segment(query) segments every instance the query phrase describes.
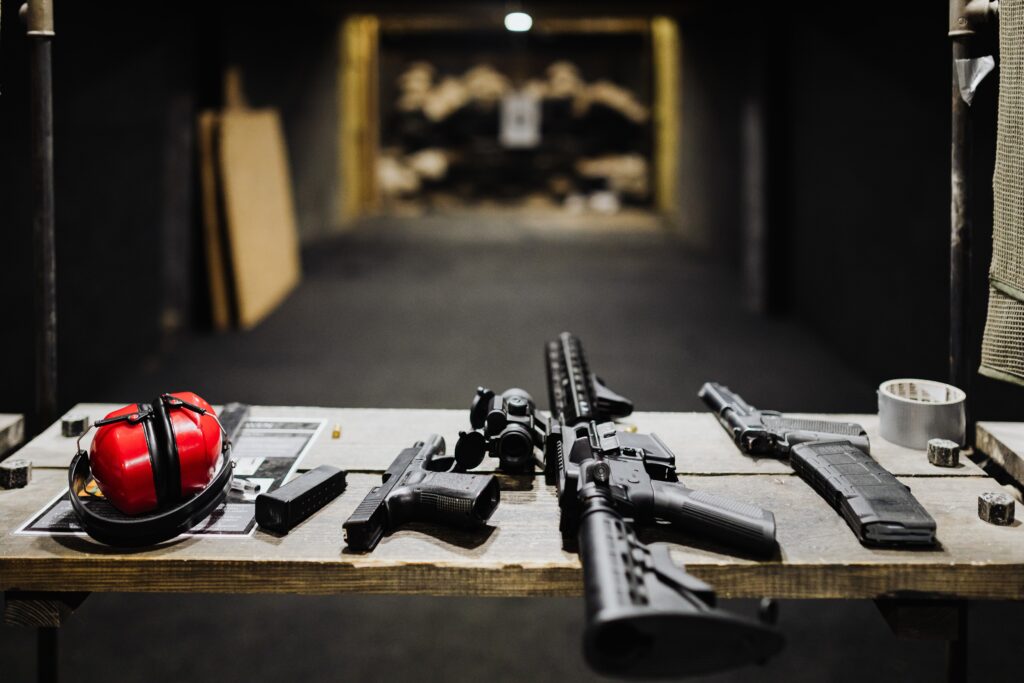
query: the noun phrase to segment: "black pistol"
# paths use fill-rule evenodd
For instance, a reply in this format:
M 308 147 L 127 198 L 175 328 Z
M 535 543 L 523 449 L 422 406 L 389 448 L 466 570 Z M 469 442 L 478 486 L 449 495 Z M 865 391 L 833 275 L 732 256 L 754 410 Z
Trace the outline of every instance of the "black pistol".
M 459 527 L 475 527 L 484 525 L 491 516 L 499 503 L 500 491 L 497 480 L 491 475 L 469 474 L 432 470 L 436 458 L 445 454 L 445 442 L 441 436 L 433 434 L 424 442 L 417 442 L 413 447 L 402 450 L 382 477 L 382 484 L 372 489 L 343 525 L 347 547 L 357 551 L 371 551 L 385 534 L 403 524 L 412 521 L 432 522 Z
M 704 384 L 697 395 L 716 416 L 741 450 L 746 454 L 784 456 L 789 454 L 791 448 L 796 444 L 824 440 L 845 440 L 866 453 L 870 453 L 870 443 L 866 432 L 862 426 L 855 423 L 786 417 L 781 412 L 758 410 L 746 403 L 740 396 L 721 384 L 710 382 Z
M 545 347 L 552 417 L 546 448 L 546 474 L 556 483 L 563 534 L 576 534 L 584 576 L 587 621 L 583 649 L 588 663 L 601 674 L 623 676 L 678 676 L 706 674 L 764 661 L 781 650 L 785 639 L 771 624 L 729 613 L 716 607 L 714 590 L 671 561 L 667 544 L 644 545 L 637 539 L 627 518 L 639 523 L 665 519 L 749 551 L 764 552 L 775 548 L 773 515 L 756 507 L 687 489 L 676 481 L 674 454 L 655 436 L 618 432 L 610 419 L 631 414 L 632 403 L 612 392 L 589 370 L 580 340 L 566 332 Z
M 932 546 L 935 542 L 936 523 L 907 487 L 869 455 L 869 442 L 865 430 L 859 424 L 811 419 L 787 418 L 774 411 L 758 411 L 726 387 L 713 383 L 705 383 L 698 395 L 713 412 L 741 450 L 747 454 L 787 456 L 795 472 L 824 498 L 845 520 L 860 542 L 866 545 L 897 547 Z

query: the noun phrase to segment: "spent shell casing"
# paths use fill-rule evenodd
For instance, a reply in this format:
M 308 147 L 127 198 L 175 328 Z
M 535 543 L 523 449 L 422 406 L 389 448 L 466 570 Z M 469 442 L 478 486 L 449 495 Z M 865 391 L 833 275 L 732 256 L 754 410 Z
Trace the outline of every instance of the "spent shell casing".
M 240 492 L 246 495 L 251 495 L 257 493 L 261 490 L 261 485 L 248 479 L 235 477 L 231 481 L 231 488 Z

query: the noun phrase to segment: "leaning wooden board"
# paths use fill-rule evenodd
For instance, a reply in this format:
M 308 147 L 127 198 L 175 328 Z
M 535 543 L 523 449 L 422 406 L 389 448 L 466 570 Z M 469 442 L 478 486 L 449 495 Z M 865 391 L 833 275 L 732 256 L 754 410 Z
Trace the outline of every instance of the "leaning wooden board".
M 325 593 L 346 592 L 505 596 L 579 595 L 582 576 L 576 555 L 564 548 L 557 526 L 558 511 L 552 490 L 539 475 L 502 479 L 502 501 L 488 528 L 474 534 L 415 524 L 386 538 L 371 555 L 346 553 L 340 525 L 379 478 L 379 474 L 351 473 L 347 492 L 284 538 L 256 531 L 252 537 L 228 539 L 189 539 L 148 550 L 123 553 L 78 537 L 15 536 L 11 532 L 64 487 L 67 473 L 55 467 L 38 469 L 28 489 L 0 492 L 0 589 L 57 591 L 262 592 Z M 902 477 L 938 521 L 940 548 L 923 551 L 876 550 L 862 547 L 831 508 L 796 476 L 783 472 L 686 476 L 686 484 L 762 505 L 776 512 L 781 553 L 774 561 L 757 562 L 667 528 L 641 532 L 642 540 L 671 542 L 674 556 L 694 574 L 712 583 L 723 597 L 870 598 L 885 595 L 940 595 L 968 598 L 1024 599 L 1024 530 L 1019 522 L 1011 527 L 992 527 L 976 518 L 977 495 L 998 486 L 982 474 Z M 347 414 L 341 437 L 361 442 L 365 451 L 375 437 L 399 446 L 411 443 L 428 423 L 454 427 L 448 419 L 464 411 L 351 410 Z M 641 427 L 648 414 L 653 425 L 686 421 L 686 414 L 645 413 L 634 421 Z M 310 416 L 313 409 L 264 407 L 268 414 Z M 344 451 L 321 450 L 317 457 L 346 467 Z M 395 453 L 382 451 L 367 469 L 383 470 Z M 720 427 L 713 421 L 699 428 L 700 437 L 709 441 Z M 45 455 L 46 434 L 22 451 Z M 728 461 L 733 447 L 727 440 L 714 447 L 722 461 Z
M 300 279 L 299 247 L 287 152 L 278 112 L 272 109 L 237 108 L 202 112 L 197 120 L 204 235 L 213 324 L 221 332 L 236 323 L 244 329 L 254 327 L 287 296 Z
M 255 326 L 287 296 L 300 279 L 299 247 L 287 152 L 278 111 L 271 109 L 227 109 L 219 114 L 219 155 L 221 187 L 239 324 L 244 330 Z

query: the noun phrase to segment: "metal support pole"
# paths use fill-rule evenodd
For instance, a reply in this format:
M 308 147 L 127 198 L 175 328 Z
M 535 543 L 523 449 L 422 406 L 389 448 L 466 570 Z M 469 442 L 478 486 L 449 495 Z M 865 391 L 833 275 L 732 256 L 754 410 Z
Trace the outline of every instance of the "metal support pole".
M 59 677 L 59 641 L 58 637 L 59 627 L 38 627 L 37 632 L 37 679 L 39 683 L 58 683 Z
M 54 195 L 52 77 L 53 8 L 51 0 L 29 0 L 21 7 L 31 45 L 30 62 L 31 136 L 32 151 L 31 166 L 33 205 L 34 277 L 35 305 L 36 399 L 35 430 L 39 432 L 57 417 L 57 330 Z
M 969 178 L 971 153 L 973 138 L 969 105 L 961 97 L 956 70 L 955 61 L 966 56 L 966 38 L 956 37 L 953 41 L 951 68 L 952 72 L 951 204 L 950 261 L 950 317 L 949 370 L 950 382 L 971 395 L 969 384 L 970 376 L 968 303 L 970 295 L 971 211 Z M 972 440 L 971 415 L 968 415 L 967 439 Z
M 961 95 L 956 61 L 972 58 L 971 49 L 980 30 L 995 25 L 998 12 L 998 0 L 950 0 L 948 34 L 952 42 L 951 76 L 951 114 L 952 124 L 951 147 L 951 221 L 950 244 L 950 319 L 949 372 L 950 382 L 966 392 L 967 446 L 974 447 L 974 435 L 971 379 L 972 375 L 971 333 L 968 308 L 970 299 L 972 211 L 970 184 L 971 162 L 973 146 L 972 116 L 970 106 Z
M 946 683 L 967 683 L 967 616 L 968 602 L 964 600 L 947 600 L 937 596 L 933 598 L 882 598 L 874 600 L 876 605 L 895 635 L 901 638 L 944 641 L 946 648 Z
M 968 608 L 968 601 L 962 601 L 957 608 L 957 631 L 956 636 L 947 642 L 947 683 L 966 683 L 968 679 L 968 624 L 967 620 Z

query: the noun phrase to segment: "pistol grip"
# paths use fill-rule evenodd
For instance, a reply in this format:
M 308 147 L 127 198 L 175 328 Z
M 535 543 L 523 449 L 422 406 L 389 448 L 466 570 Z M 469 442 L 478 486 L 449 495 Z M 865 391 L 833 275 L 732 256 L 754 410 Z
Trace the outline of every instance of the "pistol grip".
M 771 512 L 750 504 L 741 502 L 703 491 L 695 491 L 676 483 L 652 481 L 654 492 L 654 512 L 656 517 L 664 519 L 685 529 L 745 551 L 762 555 L 772 555 L 777 547 L 774 516 Z
M 415 492 L 414 501 L 415 510 L 410 517 L 414 519 L 461 527 L 483 526 L 492 515 L 500 500 L 500 489 L 497 481 L 493 475 L 450 473 L 427 473 L 420 482 L 413 487 Z

